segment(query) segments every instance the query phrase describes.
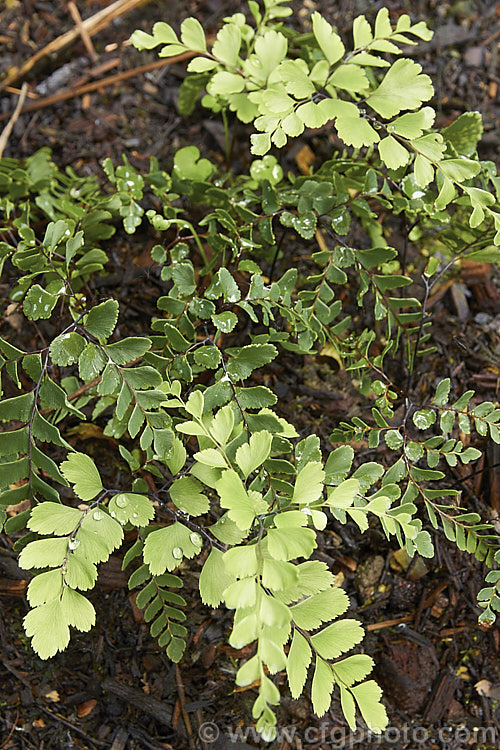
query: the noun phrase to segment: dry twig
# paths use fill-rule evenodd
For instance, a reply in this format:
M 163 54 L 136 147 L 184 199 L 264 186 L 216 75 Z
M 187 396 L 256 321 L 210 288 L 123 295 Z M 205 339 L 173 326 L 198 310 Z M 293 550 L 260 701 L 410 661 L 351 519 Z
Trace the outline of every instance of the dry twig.
M 194 748 L 194 740 L 192 728 L 189 715 L 185 708 L 186 701 L 184 688 L 180 671 L 178 664 L 176 663 L 175 667 L 176 671 L 176 683 L 180 707 L 187 735 L 189 746 L 190 748 Z
M 140 66 L 130 70 L 101 79 L 92 82 L 69 90 L 62 91 L 47 97 L 41 98 L 28 104 L 22 111 L 23 114 L 27 112 L 41 109 L 67 99 L 73 98 L 119 82 L 162 67 L 169 64 L 173 64 L 193 57 L 197 53 L 193 52 L 187 52 L 175 57 L 164 59 Z M 10 117 L 10 113 L 0 114 L 0 121 Z
M 0 136 L 0 158 L 2 158 L 5 148 L 14 126 L 21 113 L 28 89 L 28 84 L 25 82 L 22 87 L 16 107 L 9 120 L 9 121 L 3 130 Z
M 116 2 L 96 13 L 92 16 L 82 21 L 81 26 L 76 27 L 61 35 L 52 41 L 36 53 L 30 58 L 19 68 L 14 68 L 0 84 L 0 91 L 4 89 L 13 82 L 21 78 L 32 69 L 38 60 L 61 49 L 70 43 L 81 34 L 81 29 L 90 37 L 107 26 L 113 19 L 121 16 L 141 4 L 148 0 L 116 0 Z
M 79 11 L 75 2 L 72 0 L 68 3 L 68 10 L 76 26 L 90 58 L 94 62 L 98 61 L 98 57 L 88 32 L 84 25 Z

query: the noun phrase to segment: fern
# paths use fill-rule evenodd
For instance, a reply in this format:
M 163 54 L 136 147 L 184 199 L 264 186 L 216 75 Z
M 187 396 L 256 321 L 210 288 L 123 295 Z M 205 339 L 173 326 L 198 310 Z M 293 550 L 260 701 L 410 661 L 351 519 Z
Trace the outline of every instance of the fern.
M 500 539 L 494 525 L 463 505 L 447 469 L 479 459 L 484 441 L 500 442 L 498 404 L 478 400 L 472 390 L 459 394 L 449 377 L 427 385 L 425 403 L 413 388 L 414 376 L 435 346 L 427 300 L 436 282 L 454 274 L 461 258 L 499 262 L 500 226 L 497 175 L 475 153 L 482 129 L 478 113 L 466 113 L 441 132 L 433 129 L 432 83 L 416 62 L 400 56 L 400 47 L 430 39 L 431 31 L 403 14 L 394 28 L 383 8 L 372 26 L 362 15 L 353 22 L 353 50 L 317 12 L 312 16 L 312 33 L 302 38 L 282 25 L 291 11 L 284 0 L 266 0 L 263 7 L 250 1 L 251 21 L 238 14 L 226 19 L 210 50 L 198 21 L 186 18 L 178 34 L 165 23 L 131 37 L 137 48 L 161 47 L 161 56 L 194 52 L 180 102 L 205 89 L 201 104 L 255 126 L 249 174 L 229 175 L 190 145 L 177 151 L 169 173 L 152 158 L 148 174 L 140 174 L 126 161 L 117 167 L 105 160 L 103 184 L 58 169 L 44 148 L 25 161 L 0 159 L 0 203 L 5 229 L 0 247 L 0 262 L 15 278 L 9 296 L 28 323 L 49 320 L 56 333 L 48 343 L 40 337 L 33 351 L 22 350 L 5 337 L 0 339 L 2 381 L 0 451 L 0 524 L 14 537 L 20 565 L 37 573 L 29 585 L 25 630 L 39 656 L 47 659 L 68 645 L 71 627 L 86 632 L 96 617 L 86 593 L 96 584 L 98 565 L 123 545 L 124 529 L 136 537 L 123 559 L 123 568 L 134 565 L 128 582 L 153 636 L 173 661 L 180 661 L 189 638 L 181 569 L 200 558 L 199 594 L 204 605 L 235 611 L 229 642 L 235 649 L 254 644 L 254 654 L 237 669 L 237 685 L 256 685 L 253 715 L 264 740 L 275 737 L 280 692 L 273 675 L 285 672 L 293 698 L 302 695 L 310 675 L 313 710 L 322 717 L 337 689 L 346 721 L 354 731 L 358 715 L 374 733 L 388 724 L 378 685 L 369 677 L 374 660 L 356 650 L 364 636 L 360 622 L 344 616 L 350 600 L 325 565 L 314 558 L 319 533 L 329 524 L 353 521 L 363 533 L 376 522 L 390 541 L 415 556 L 434 557 L 432 528 L 491 568 L 478 598 L 483 625 L 492 626 L 499 608 Z M 300 439 L 294 425 L 280 416 L 277 395 L 254 376 L 286 351 L 297 357 L 320 354 L 334 358 L 369 405 L 363 415 L 337 422 L 327 447 L 313 434 Z M 89 294 L 93 281 L 106 273 L 106 243 L 120 223 L 128 234 L 149 224 L 157 242 L 150 254 L 164 286 L 149 330 L 126 337 L 118 300 Z M 270 147 L 330 122 L 347 147 L 308 176 L 286 174 Z M 116 443 L 122 478 L 118 487 L 105 487 L 98 460 L 73 449 L 67 437 L 81 421 L 97 423 Z M 402 227 L 408 224 L 418 256 L 411 272 L 386 237 L 382 217 L 390 216 Z M 299 268 L 291 267 L 278 235 L 298 234 L 311 252 Z M 388 461 L 363 462 L 349 443 L 363 441 L 373 450 L 383 442 Z M 9 517 L 5 509 L 27 500 L 30 508 Z

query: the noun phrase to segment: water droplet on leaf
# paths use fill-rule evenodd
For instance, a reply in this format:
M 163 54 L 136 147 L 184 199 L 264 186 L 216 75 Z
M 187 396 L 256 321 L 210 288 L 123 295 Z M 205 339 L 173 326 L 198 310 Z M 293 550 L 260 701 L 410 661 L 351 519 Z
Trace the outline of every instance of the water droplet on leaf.
M 116 505 L 121 508 L 125 508 L 128 504 L 128 500 L 126 496 L 124 495 L 118 495 L 115 499 Z
M 192 533 L 190 536 L 190 541 L 191 541 L 193 545 L 199 546 L 202 542 L 201 536 L 200 535 L 196 533 Z
M 93 519 L 97 521 L 102 520 L 102 519 L 104 515 L 102 511 L 98 509 L 97 509 L 93 511 L 92 515 Z
M 174 547 L 172 550 L 172 556 L 176 559 L 178 560 L 181 559 L 183 555 L 182 552 L 181 548 L 178 547 Z

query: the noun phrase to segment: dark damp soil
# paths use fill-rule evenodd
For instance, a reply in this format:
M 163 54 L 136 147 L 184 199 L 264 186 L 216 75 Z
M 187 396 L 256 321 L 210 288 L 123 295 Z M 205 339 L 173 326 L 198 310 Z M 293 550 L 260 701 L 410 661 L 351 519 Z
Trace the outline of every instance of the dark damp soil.
M 197 597 L 197 566 L 183 571 L 190 637 L 184 660 L 176 668 L 150 638 L 148 628 L 128 591 L 119 554 L 104 565 L 93 598 L 99 622 L 92 632 L 74 637 L 68 650 L 44 663 L 30 649 L 21 626 L 27 609 L 25 577 L 6 544 L 0 543 L 0 749 L 9 750 L 85 748 L 134 749 L 243 748 L 262 746 L 249 728 L 253 690 L 234 690 L 234 676 L 239 653 L 227 645 L 230 615 L 201 606 Z M 498 666 L 499 630 L 480 631 L 475 596 L 483 582 L 481 566 L 438 537 L 436 556 L 430 568 L 408 565 L 375 529 L 362 537 L 349 526 L 324 531 L 318 556 L 345 579 L 354 614 L 367 626 L 366 651 L 377 659 L 376 678 L 383 687 L 391 728 L 380 741 L 366 734 L 349 736 L 337 702 L 321 721 L 313 715 L 308 699 L 289 700 L 284 684 L 278 739 L 270 746 L 280 750 L 350 747 L 459 749 L 500 747 L 500 676 Z M 22 158 L 47 145 L 60 166 L 70 165 L 81 174 L 100 174 L 104 157 L 119 162 L 123 153 L 137 166 L 146 168 L 151 155 L 168 166 L 177 148 L 192 143 L 216 162 L 224 159 L 224 138 L 220 122 L 199 106 L 190 118 L 180 117 L 174 104 L 186 68 L 172 64 L 21 115 L 3 155 Z M 480 157 L 498 161 L 498 56 L 500 4 L 487 0 L 437 1 L 295 0 L 293 22 L 305 29 L 311 12 L 318 9 L 346 35 L 359 12 L 372 16 L 384 4 L 396 16 L 403 11 L 427 20 L 438 32 L 433 41 L 418 48 L 418 60 L 435 81 L 438 125 L 445 125 L 465 110 L 480 110 L 485 122 Z M 157 19 L 176 25 L 186 16 L 197 15 L 208 33 L 215 32 L 219 18 L 245 7 L 241 0 L 152 0 L 118 18 L 92 37 L 96 55 L 93 61 L 80 38 L 40 61 L 23 77 L 41 98 L 156 61 L 154 53 L 138 52 L 126 42 L 134 28 L 149 30 Z M 477 389 L 482 398 L 497 399 L 500 343 L 500 293 L 489 272 L 470 269 L 461 279 L 466 306 L 447 291 L 434 308 L 441 357 L 449 360 L 463 386 Z M 315 432 L 325 439 L 342 416 L 356 414 L 359 407 L 326 356 L 308 360 L 298 370 L 293 359 L 284 356 L 266 374 L 280 398 L 280 408 L 304 435 Z M 41 48 L 75 25 L 65 3 L 48 0 L 8 0 L 0 5 L 0 74 L 19 66 Z M 500 508 L 499 456 L 493 450 L 475 471 L 454 472 L 454 482 L 484 511 Z M 150 322 L 142 300 L 150 298 L 153 310 L 155 292 L 139 274 L 120 286 L 130 309 L 126 319 L 135 333 Z M 121 280 L 143 250 L 136 238 L 121 237 L 115 272 Z M 248 162 L 245 131 L 234 122 L 231 131 L 235 164 Z M 323 140 L 312 131 L 303 135 L 299 146 L 308 146 L 319 163 L 325 155 Z M 18 99 L 14 90 L 0 92 L 0 131 Z M 76 3 L 84 19 L 111 4 L 107 0 Z M 284 157 L 293 165 L 299 148 L 295 145 Z

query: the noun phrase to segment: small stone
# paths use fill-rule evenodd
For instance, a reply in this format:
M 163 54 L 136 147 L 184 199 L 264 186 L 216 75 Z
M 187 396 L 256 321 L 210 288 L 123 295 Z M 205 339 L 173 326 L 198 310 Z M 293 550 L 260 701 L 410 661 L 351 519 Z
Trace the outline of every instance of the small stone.
M 464 55 L 464 61 L 467 66 L 474 67 L 481 67 L 483 63 L 484 53 L 484 48 L 480 46 L 474 46 L 467 49 Z

